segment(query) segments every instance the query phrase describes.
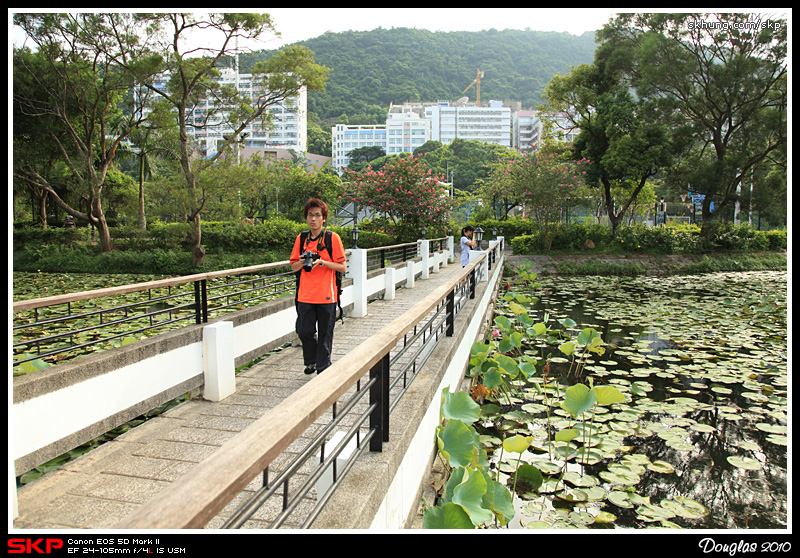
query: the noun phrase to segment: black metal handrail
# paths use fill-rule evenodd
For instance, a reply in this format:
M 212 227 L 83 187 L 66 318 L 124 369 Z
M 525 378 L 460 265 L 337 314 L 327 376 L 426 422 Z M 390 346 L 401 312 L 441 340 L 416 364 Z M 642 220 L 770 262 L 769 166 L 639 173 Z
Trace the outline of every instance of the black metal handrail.
M 61 295 L 14 303 L 12 367 L 38 359 L 53 359 L 66 353 L 75 353 L 136 335 L 167 331 L 191 323 L 206 323 L 209 319 L 250 305 L 263 303 L 265 299 L 273 299 L 295 292 L 295 275 L 289 268 L 289 261 L 218 272 L 151 281 L 122 287 L 101 289 L 68 295 Z M 134 300 L 117 303 L 116 298 L 130 295 Z M 44 336 L 35 332 L 46 326 L 50 332 Z M 107 305 L 101 305 L 100 300 L 111 300 Z M 248 277 L 231 282 L 232 277 Z

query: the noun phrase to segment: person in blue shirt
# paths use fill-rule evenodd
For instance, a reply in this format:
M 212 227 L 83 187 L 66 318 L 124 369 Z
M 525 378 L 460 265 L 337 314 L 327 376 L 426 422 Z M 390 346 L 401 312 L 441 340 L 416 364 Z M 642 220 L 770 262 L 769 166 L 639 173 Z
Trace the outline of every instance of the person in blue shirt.
M 476 241 L 472 238 L 474 230 L 474 226 L 468 225 L 462 228 L 460 241 L 461 249 L 461 258 L 462 268 L 469 264 L 469 254 L 471 250 L 476 248 Z

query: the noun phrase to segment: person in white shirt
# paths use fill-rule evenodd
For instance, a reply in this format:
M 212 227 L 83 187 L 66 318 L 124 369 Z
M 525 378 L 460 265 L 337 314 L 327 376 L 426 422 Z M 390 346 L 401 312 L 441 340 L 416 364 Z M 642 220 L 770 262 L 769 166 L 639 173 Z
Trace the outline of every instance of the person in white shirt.
M 474 230 L 474 226 L 468 225 L 462 229 L 460 242 L 461 248 L 461 258 L 462 268 L 469 264 L 469 252 L 476 247 L 476 241 L 472 238 Z

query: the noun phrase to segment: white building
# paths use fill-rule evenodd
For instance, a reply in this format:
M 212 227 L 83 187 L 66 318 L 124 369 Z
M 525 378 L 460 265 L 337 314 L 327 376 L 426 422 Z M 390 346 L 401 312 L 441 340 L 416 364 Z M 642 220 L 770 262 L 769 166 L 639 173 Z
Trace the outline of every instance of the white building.
M 348 154 L 355 149 L 366 147 L 380 147 L 387 153 L 387 125 L 350 125 L 338 124 L 332 128 L 332 166 L 340 173 L 347 167 L 350 161 Z
M 521 152 L 531 152 L 536 150 L 541 137 L 541 122 L 536 111 L 528 110 L 520 110 L 513 113 L 513 147 Z
M 572 143 L 580 133 L 580 129 L 573 126 L 572 121 L 567 114 L 562 112 L 556 113 L 552 113 L 538 112 L 537 115 L 540 121 L 540 128 L 550 128 L 546 132 L 557 140 L 560 141 Z
M 420 105 L 403 104 L 405 105 L 392 105 L 389 110 L 386 123 L 387 133 L 387 155 L 403 153 L 410 153 L 431 139 L 431 122 L 425 118 L 424 108 Z
M 413 152 L 427 141 L 433 140 L 447 144 L 458 138 L 502 145 L 510 148 L 512 144 L 511 129 L 511 109 L 503 106 L 500 101 L 490 101 L 489 106 L 483 107 L 464 101 L 452 104 L 448 100 L 435 103 L 408 103 L 390 106 L 387 116 L 386 125 L 362 126 L 337 125 L 332 128 L 332 144 L 333 166 L 340 172 L 351 162 L 347 155 L 352 150 L 361 147 L 380 146 L 387 155 Z
M 472 140 L 501 145 L 510 148 L 512 144 L 511 127 L 511 108 L 503 106 L 501 101 L 490 101 L 488 105 L 479 107 L 472 103 L 461 100 L 455 103 L 443 101 L 426 106 L 426 117 L 431 123 L 431 139 L 447 144 L 458 138 L 465 140 Z
M 250 123 L 242 133 L 243 147 L 259 149 L 286 149 L 305 154 L 307 139 L 307 93 L 304 87 L 297 96 L 268 108 L 268 114 Z M 224 114 L 215 114 L 212 99 L 204 99 L 194 107 L 193 113 L 187 116 L 187 133 L 195 138 L 205 156 L 216 153 L 223 140 L 223 136 L 232 132 L 232 126 L 225 121 Z M 258 85 L 254 82 L 252 74 L 238 74 L 233 68 L 220 68 L 219 82 L 224 85 L 233 85 L 242 93 L 250 96 L 255 99 L 260 93 Z M 213 115 L 209 120 L 208 115 Z

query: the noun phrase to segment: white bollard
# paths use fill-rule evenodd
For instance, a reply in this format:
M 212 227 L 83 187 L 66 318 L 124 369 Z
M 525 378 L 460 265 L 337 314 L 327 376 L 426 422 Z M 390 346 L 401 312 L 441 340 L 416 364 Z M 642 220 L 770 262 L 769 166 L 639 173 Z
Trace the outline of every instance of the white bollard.
M 396 271 L 394 267 L 390 267 L 385 269 L 385 285 L 384 300 L 394 300 L 395 296 L 395 281 Z
M 353 437 L 339 454 L 336 459 L 336 465 L 337 475 L 341 478 L 342 471 L 350 457 L 357 448 L 355 436 Z M 334 482 L 333 473 L 333 465 L 329 465 L 316 482 L 317 498 L 319 498 L 327 492 Z M 337 449 L 346 433 L 342 431 L 337 431 L 332 437 L 322 448 L 326 448 L 325 455 L 326 459 Z M 320 463 L 320 451 L 317 454 L 317 463 Z
M 234 393 L 236 388 L 235 382 L 234 345 L 233 322 L 224 321 L 211 324 L 203 328 L 204 398 L 210 401 L 219 401 Z
M 348 263 L 347 274 L 353 281 L 352 287 L 353 291 L 353 308 L 351 314 L 352 317 L 359 318 L 367 315 L 367 251 L 364 249 L 350 249 L 350 259 Z
M 420 253 L 422 260 L 422 270 L 421 279 L 425 280 L 429 278 L 430 272 L 429 265 L 430 267 L 430 246 L 429 248 L 430 241 L 426 240 L 420 240 Z
M 415 262 L 411 261 L 408 261 L 406 267 L 406 288 L 413 288 L 415 283 Z

